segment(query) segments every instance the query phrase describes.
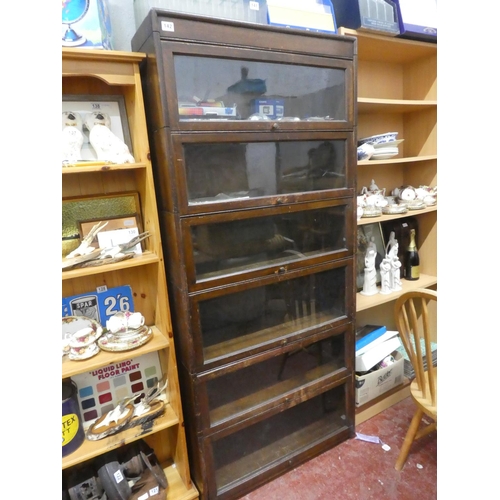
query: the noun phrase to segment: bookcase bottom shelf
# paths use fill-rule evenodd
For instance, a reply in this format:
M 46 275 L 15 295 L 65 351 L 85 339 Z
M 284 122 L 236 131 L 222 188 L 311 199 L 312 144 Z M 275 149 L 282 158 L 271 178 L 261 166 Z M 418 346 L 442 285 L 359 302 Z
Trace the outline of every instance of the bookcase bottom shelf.
M 127 443 L 129 443 L 145 437 L 178 424 L 179 420 L 171 406 L 167 403 L 165 413 L 151 422 L 149 428 L 138 426 L 125 430 L 96 441 L 90 441 L 85 439 L 81 446 L 72 453 L 62 459 L 62 468 L 64 469 L 94 458 L 105 453 L 120 447 Z
M 401 401 L 410 395 L 410 387 L 411 381 L 404 377 L 404 382 L 400 385 L 359 407 L 355 411 L 355 425 L 358 425 L 371 418 Z
M 198 491 L 191 481 L 188 489 L 185 484 L 184 484 L 176 468 L 175 464 L 168 464 L 170 465 L 163 464 L 164 469 L 167 479 L 169 485 L 168 490 L 167 498 L 174 498 L 177 500 L 192 500 L 197 499 L 199 495 Z

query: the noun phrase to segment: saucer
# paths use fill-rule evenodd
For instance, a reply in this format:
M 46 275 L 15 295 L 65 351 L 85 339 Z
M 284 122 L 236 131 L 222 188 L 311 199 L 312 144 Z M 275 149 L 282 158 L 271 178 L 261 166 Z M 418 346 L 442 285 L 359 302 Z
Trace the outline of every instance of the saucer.
M 153 336 L 152 329 L 146 326 L 144 326 L 136 330 L 131 330 L 127 331 L 127 334 L 123 334 L 117 335 L 110 332 L 106 333 L 99 338 L 97 342 L 100 348 L 105 351 L 114 352 L 128 351 L 139 347 L 148 342 Z
M 94 342 L 88 346 L 79 348 L 71 348 L 71 349 L 68 355 L 69 359 L 77 361 L 82 360 L 88 359 L 98 354 L 100 351 L 99 347 Z
M 96 341 L 100 337 L 103 332 L 103 328 L 98 322 L 91 318 L 84 316 L 64 316 L 62 319 L 62 333 L 63 353 L 68 351 L 70 347 L 84 347 Z M 81 332 L 81 339 L 79 336 L 79 332 Z M 85 340 L 86 336 L 89 339 Z
M 363 213 L 362 217 L 377 217 L 381 215 L 382 215 L 382 210 L 380 207 L 374 206 L 367 206 L 363 207 Z
M 426 208 L 426 205 L 422 200 L 416 199 L 409 202 L 408 203 L 408 209 L 411 210 L 418 210 Z
M 385 214 L 402 214 L 407 212 L 408 210 L 408 205 L 406 204 L 390 204 L 382 208 L 382 213 Z

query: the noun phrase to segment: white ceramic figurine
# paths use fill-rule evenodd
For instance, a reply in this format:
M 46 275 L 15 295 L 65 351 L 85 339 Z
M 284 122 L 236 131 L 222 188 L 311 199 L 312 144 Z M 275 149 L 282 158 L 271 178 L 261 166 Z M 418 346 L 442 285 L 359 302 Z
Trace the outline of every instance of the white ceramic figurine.
M 97 159 L 103 161 L 108 161 L 115 164 L 134 163 L 135 159 L 130 153 L 128 146 L 110 130 L 111 121 L 109 115 L 100 111 L 96 111 L 85 115 L 85 125 L 89 132 L 89 140 L 97 155 Z
M 377 250 L 376 245 L 374 241 L 374 237 L 372 236 L 368 244 L 367 249 L 365 256 L 365 260 L 364 279 L 363 289 L 360 293 L 367 296 L 373 295 L 378 293 L 376 282 L 376 266 L 375 262 L 377 254 Z
M 63 164 L 73 164 L 81 160 L 81 151 L 84 140 L 82 129 L 83 127 L 83 122 L 79 113 L 72 111 L 64 111 L 62 114 L 62 160 Z

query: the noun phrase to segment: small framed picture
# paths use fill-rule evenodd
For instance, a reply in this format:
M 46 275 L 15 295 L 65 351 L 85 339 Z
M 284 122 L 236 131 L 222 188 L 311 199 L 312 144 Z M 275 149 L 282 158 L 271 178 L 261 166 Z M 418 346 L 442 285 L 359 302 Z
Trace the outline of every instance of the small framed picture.
M 379 268 L 380 264 L 385 256 L 386 250 L 382 230 L 380 223 L 371 223 L 367 224 L 359 225 L 357 229 L 357 244 L 356 267 L 356 287 L 358 292 L 363 289 L 364 279 L 365 257 L 368 244 L 372 238 L 377 250 L 377 254 L 375 262 L 377 281 L 377 285 L 381 285 L 381 280 Z
M 133 154 L 131 139 L 126 110 L 124 97 L 121 95 L 76 95 L 62 94 L 62 130 L 66 125 L 66 113 L 71 112 L 76 116 L 75 121 L 77 127 L 83 135 L 83 144 L 81 150 L 81 161 L 97 161 L 97 155 L 89 140 L 89 131 L 85 125 L 86 116 L 92 112 L 99 111 L 108 115 L 110 119 L 110 130 L 122 141 L 126 144 L 131 154 Z
M 111 221 L 107 224 L 106 229 L 112 226 L 114 219 L 122 219 L 134 217 L 136 222 L 136 226 L 141 230 L 141 210 L 139 192 L 132 191 L 98 196 L 70 197 L 62 199 L 62 255 L 63 257 L 79 246 L 83 237 L 81 233 L 82 227 L 82 222 L 89 221 L 90 229 L 92 225 L 100 221 Z M 122 225 L 125 221 L 121 221 Z
M 129 241 L 133 238 L 141 233 L 140 221 L 138 214 L 134 214 L 124 217 L 102 218 L 83 221 L 79 221 L 81 239 L 85 238 L 96 224 L 101 223 L 106 224 L 96 235 L 90 244 L 101 249 L 110 248 Z M 142 247 L 140 242 L 133 249 L 134 253 L 138 254 L 142 254 Z

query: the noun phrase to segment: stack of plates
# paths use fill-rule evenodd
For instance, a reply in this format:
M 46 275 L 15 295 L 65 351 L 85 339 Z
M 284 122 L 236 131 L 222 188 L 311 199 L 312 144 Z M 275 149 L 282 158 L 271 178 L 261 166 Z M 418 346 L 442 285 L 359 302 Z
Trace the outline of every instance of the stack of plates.
M 383 144 L 394 141 L 397 139 L 398 132 L 388 132 L 384 133 L 363 138 L 358 141 L 358 146 L 365 144 L 370 144 L 374 145 Z
M 372 160 L 382 160 L 391 158 L 399 154 L 399 150 L 398 146 L 404 139 L 396 140 L 384 143 L 374 145 L 375 150 L 374 154 L 369 158 Z

